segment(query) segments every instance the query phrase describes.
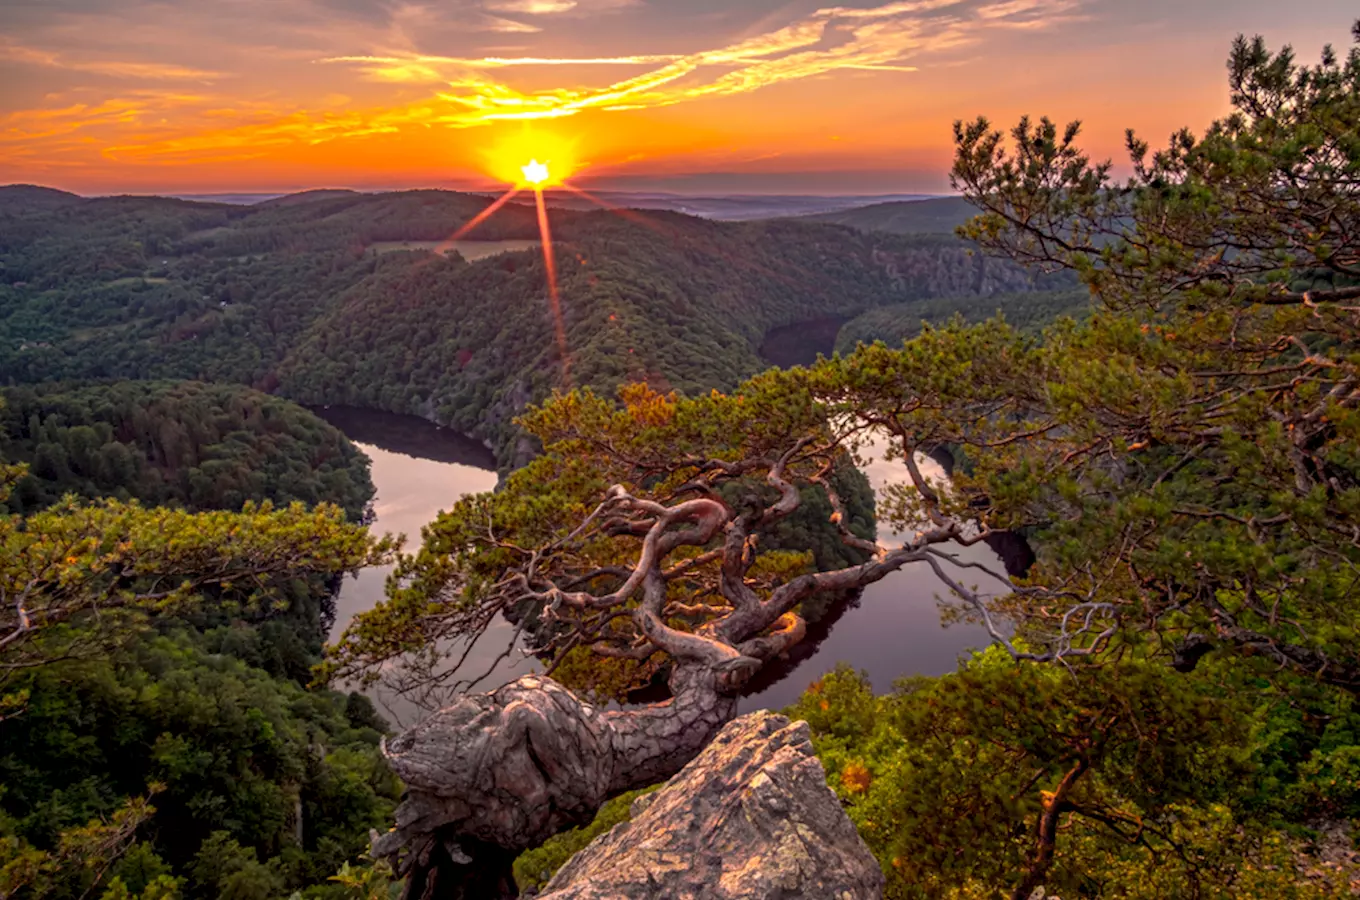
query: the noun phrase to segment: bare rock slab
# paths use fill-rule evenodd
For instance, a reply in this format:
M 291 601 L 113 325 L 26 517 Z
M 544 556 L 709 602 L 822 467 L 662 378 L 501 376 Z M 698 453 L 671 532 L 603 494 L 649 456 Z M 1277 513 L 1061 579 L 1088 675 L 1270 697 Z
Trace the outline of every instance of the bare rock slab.
M 540 900 L 863 900 L 882 898 L 884 875 L 827 784 L 823 768 L 813 752 L 807 724 L 764 711 L 747 715 L 726 725 L 714 741 L 661 789 L 634 802 L 632 821 L 617 826 L 573 857 L 545 887 Z

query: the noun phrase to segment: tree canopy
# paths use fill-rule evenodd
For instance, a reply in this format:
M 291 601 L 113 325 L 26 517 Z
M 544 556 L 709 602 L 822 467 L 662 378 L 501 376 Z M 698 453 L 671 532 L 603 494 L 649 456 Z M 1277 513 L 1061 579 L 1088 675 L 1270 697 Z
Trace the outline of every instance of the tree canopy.
M 288 497 L 287 477 L 246 481 L 236 511 L 144 506 L 137 500 L 62 498 L 41 510 L 0 516 L 0 841 L 0 893 L 7 897 L 179 897 L 272 897 L 283 889 L 319 883 L 365 847 L 368 831 L 389 816 L 397 790 L 377 751 L 382 721 L 359 695 L 303 693 L 320 641 L 317 606 L 335 575 L 386 559 L 390 543 L 375 540 L 335 504 L 273 506 L 271 496 Z M 208 411 L 233 420 L 233 440 L 245 446 L 272 436 L 270 412 L 287 420 L 305 411 L 246 391 L 153 385 L 142 388 L 83 388 L 72 394 L 22 396 L 32 409 L 53 400 L 41 422 L 59 447 L 80 427 L 93 435 L 138 416 L 143 424 L 180 426 L 179 452 L 202 459 L 203 422 L 172 411 Z M 342 466 L 355 452 L 339 435 L 309 415 L 306 430 L 285 432 L 288 453 L 335 453 Z M 94 484 L 129 498 L 145 490 L 154 502 L 165 485 L 134 466 L 103 473 Z M 40 497 L 53 483 L 21 463 L 0 464 L 0 504 L 17 483 Z M 364 480 L 336 492 L 362 510 L 370 493 L 365 466 L 353 470 Z M 229 410 L 197 402 L 213 394 L 228 401 Z M 149 409 L 130 408 L 128 397 L 151 398 Z M 152 453 L 163 444 L 116 444 Z M 65 417 L 92 411 L 85 426 Z M 98 439 L 75 444 L 97 455 Z
M 1102 608 L 1127 631 L 1152 631 L 1184 667 L 1212 647 L 1259 655 L 1351 690 L 1360 685 L 1360 647 L 1351 626 L 1357 610 L 1360 392 L 1356 336 L 1360 318 L 1360 201 L 1360 45 L 1342 59 L 1329 48 L 1317 66 L 1299 66 L 1288 48 L 1272 55 L 1262 42 L 1237 39 L 1229 63 L 1234 112 L 1197 138 L 1184 130 L 1155 155 L 1132 133 L 1127 141 L 1135 172 L 1126 182 L 1112 182 L 1109 163 L 1092 165 L 1076 145 L 1080 127 L 1020 121 L 1007 143 L 985 120 L 958 126 L 954 182 L 984 213 L 964 230 L 988 250 L 1030 263 L 1077 272 L 1103 309 L 1088 327 L 1051 330 L 1040 355 L 1022 363 L 1045 385 L 1041 396 L 1026 400 L 1020 439 L 998 448 L 977 447 L 974 485 L 986 492 L 996 519 L 1043 526 L 1050 548 L 1034 578 Z
M 766 372 L 725 393 L 688 398 L 631 386 L 615 405 L 586 390 L 555 396 L 520 420 L 544 445 L 545 455 L 512 477 L 505 493 L 466 500 L 427 531 L 424 549 L 400 565 L 387 603 L 357 621 L 331 656 L 334 673 L 405 673 L 407 687 L 468 686 L 449 640 L 480 635 L 494 616 L 509 613 L 572 682 L 601 668 L 566 669 L 573 652 L 711 672 L 719 696 L 800 637 L 798 603 L 829 587 L 859 587 L 908 564 L 931 570 L 949 590 L 960 615 L 983 623 L 997 647 L 985 665 L 932 688 L 936 709 L 913 707 L 900 735 L 937 731 L 945 742 L 911 766 L 939 791 L 952 765 L 945 743 L 974 734 L 1003 755 L 968 758 L 971 779 L 1011 753 L 1026 761 L 1010 796 L 977 796 L 989 841 L 1005 843 L 1005 822 L 1025 823 L 1032 836 L 997 851 L 984 878 L 1026 898 L 1037 885 L 1081 883 L 1055 866 L 1058 831 L 1082 817 L 1101 826 L 1080 841 L 1094 854 L 1105 840 L 1140 843 L 1151 856 L 1226 840 L 1236 827 L 1215 811 L 1214 785 L 1240 762 L 1230 751 L 1238 702 L 1265 683 L 1297 699 L 1319 691 L 1339 705 L 1360 686 L 1360 647 L 1354 631 L 1360 551 L 1360 371 L 1360 247 L 1357 236 L 1360 164 L 1360 47 L 1310 67 L 1240 39 L 1229 62 L 1235 112 L 1198 138 L 1182 131 L 1158 154 L 1130 135 L 1134 176 L 1119 184 L 1078 150 L 1079 127 L 1022 121 L 1007 139 L 984 120 L 958 125 L 954 183 L 983 213 L 963 230 L 986 251 L 1078 276 L 1092 293 L 1094 315 L 1025 334 L 1000 320 L 929 327 L 897 349 L 879 343 L 805 369 Z M 797 483 L 816 485 L 837 505 L 824 479 L 838 458 L 859 453 L 881 441 L 901 464 L 901 482 L 880 492 L 877 516 L 908 536 L 901 546 L 881 546 L 841 527 L 842 540 L 865 561 L 818 573 L 763 545 L 760 531 L 798 504 Z M 956 559 L 947 546 L 1021 529 L 1034 541 L 1039 562 L 1023 579 Z M 1257 865 L 1280 865 L 1288 851 L 1244 844 L 1227 883 Z M 943 446 L 960 461 L 949 483 L 931 483 L 917 460 Z M 1177 808 L 1176 781 L 1197 783 L 1192 812 Z M 1201 864 L 1179 862 L 1156 876 L 1169 885 Z
M 8 503 L 14 512 L 32 512 L 72 492 L 86 498 L 107 497 L 200 510 L 238 510 L 247 499 L 269 498 L 282 505 L 296 500 L 312 505 L 325 501 L 341 506 L 352 521 L 363 521 L 373 490 L 366 458 L 335 428 L 295 404 L 239 386 L 153 381 L 104 384 L 57 384 L 7 389 L 0 412 L 0 452 L 13 461 L 29 464 L 31 474 L 17 483 Z

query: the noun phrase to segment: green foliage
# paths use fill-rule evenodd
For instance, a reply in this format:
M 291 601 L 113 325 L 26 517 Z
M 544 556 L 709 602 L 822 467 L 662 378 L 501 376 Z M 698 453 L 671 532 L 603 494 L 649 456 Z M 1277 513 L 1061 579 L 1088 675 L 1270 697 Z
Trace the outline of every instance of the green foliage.
M 1266 714 L 1273 700 L 1254 701 L 1242 670 L 1220 670 L 1211 677 L 1179 674 L 1155 664 L 1125 662 L 1098 670 L 1070 671 L 1011 660 L 994 647 L 951 676 L 904 680 L 891 695 L 874 697 L 863 677 L 844 666 L 814 683 L 788 714 L 809 721 L 828 780 L 885 870 L 890 898 L 962 898 L 999 896 L 1021 881 L 1041 844 L 1037 821 L 1050 810 L 1059 818 L 1052 862 L 1041 883 L 1049 894 L 1129 898 L 1270 896 L 1329 897 L 1325 884 L 1304 883 L 1302 847 L 1279 830 L 1282 820 L 1253 806 L 1253 793 L 1263 787 L 1258 755 L 1266 748 L 1248 736 L 1254 715 Z M 1289 775 L 1301 784 L 1310 778 L 1306 765 Z M 1319 728 L 1306 738 L 1316 747 Z
M 988 498 L 988 522 L 1037 526 L 1044 547 L 1033 582 L 1066 590 L 1069 600 L 1054 608 L 1052 590 L 1015 598 L 1012 609 L 1033 627 L 1047 629 L 1074 598 L 1139 633 L 1150 629 L 1183 667 L 1212 648 L 1254 656 L 1353 690 L 1360 686 L 1360 642 L 1352 625 L 1360 611 L 1352 570 L 1360 561 L 1360 458 L 1355 451 L 1360 433 L 1360 310 L 1359 202 L 1352 187 L 1360 173 L 1360 36 L 1344 59 L 1328 48 L 1317 66 L 1300 66 L 1288 48 L 1272 54 L 1261 39 L 1235 41 L 1228 68 L 1234 111 L 1197 137 L 1183 130 L 1158 152 L 1130 133 L 1131 178 L 1116 183 L 1109 163 L 1091 163 L 1077 144 L 1080 126 L 1021 120 L 1007 139 L 984 119 L 956 125 L 955 183 L 984 213 L 960 231 L 993 253 L 1074 273 L 1089 287 L 1100 309 L 1089 324 L 1052 327 L 1039 346 L 1019 347 L 1001 362 L 973 358 L 981 377 L 1014 384 L 1006 412 L 1011 438 L 995 433 L 996 417 L 962 440 L 971 463 L 963 491 Z
M 217 831 L 202 843 L 189 870 L 192 881 L 203 898 L 217 897 L 226 900 L 267 900 L 280 894 L 285 885 L 274 870 L 259 862 L 254 851 L 243 847 L 225 831 Z
M 189 897 L 274 897 L 287 885 L 317 884 L 367 845 L 367 830 L 387 821 L 399 789 L 376 749 L 383 724 L 365 700 L 333 694 L 308 694 L 301 689 L 322 641 L 316 607 L 327 577 L 384 558 L 387 549 L 334 505 L 273 507 L 267 495 L 295 489 L 282 458 L 269 477 L 245 486 L 247 502 L 236 512 L 197 512 L 111 500 L 83 503 L 71 495 L 37 512 L 0 516 L 0 591 L 7 599 L 0 617 L 0 718 L 0 894 L 7 896 L 172 900 L 187 886 Z M 17 392 L 32 415 L 47 400 L 41 426 L 54 447 L 98 448 L 100 432 L 66 417 L 87 416 L 101 426 L 132 421 L 180 427 L 179 457 L 203 459 L 201 441 L 219 433 L 223 415 L 239 420 L 229 439 L 257 455 L 268 451 L 251 440 L 277 436 L 270 446 L 283 452 L 330 449 L 353 461 L 353 448 L 336 433 L 295 407 L 238 389 L 155 385 L 122 389 L 88 388 L 69 393 Z M 95 489 L 150 490 L 129 468 Z M 342 479 L 360 509 L 370 490 L 364 465 L 354 465 L 363 483 Z M 228 858 L 237 838 L 245 849 L 213 870 L 191 871 L 196 856 Z M 27 478 L 25 465 L 6 465 L 0 500 Z M 166 443 L 134 443 L 167 460 Z M 291 622 L 273 617 L 276 605 L 290 605 Z M 288 420 L 300 414 L 302 430 L 292 430 Z M 258 849 L 271 857 L 267 866 L 254 858 Z M 149 402 L 149 415 L 136 408 L 139 397 Z
M 136 797 L 112 805 L 108 816 L 72 824 L 45 847 L 35 846 L 16 833 L 8 816 L 0 814 L 0 897 L 82 897 L 100 886 L 109 869 L 134 841 L 137 830 L 144 825 L 155 811 L 146 797 Z M 164 890 L 168 885 L 162 883 L 157 890 Z M 152 785 L 153 795 L 160 787 Z
M 9 510 L 25 514 L 50 505 L 66 494 L 140 500 L 147 505 L 174 505 L 193 510 L 238 509 L 248 500 L 299 501 L 312 505 L 325 501 L 343 507 L 351 520 L 361 521 L 373 492 L 366 458 L 335 428 L 294 404 L 243 388 L 187 382 L 126 382 L 114 384 L 13 388 L 5 391 L 0 428 L 0 455 L 29 466 L 29 477 L 18 482 L 8 502 Z
M 28 517 L 0 516 L 0 591 L 13 600 L 0 609 L 0 677 L 50 659 L 91 651 L 116 638 L 145 616 L 185 610 L 195 605 L 201 590 L 212 585 L 223 599 L 247 609 L 270 603 L 290 580 L 306 574 L 333 575 L 386 559 L 389 543 L 372 541 L 363 527 L 348 523 L 339 507 L 322 505 L 310 510 L 299 503 L 275 510 L 270 503 L 249 503 L 239 512 L 196 513 L 108 501 L 85 506 L 71 498 Z
M 634 800 L 656 788 L 649 788 L 623 794 L 606 802 L 589 824 L 560 833 L 537 848 L 524 852 L 515 860 L 513 868 L 515 881 L 521 892 L 540 889 L 573 856 L 597 838 L 616 826 L 631 819 L 631 807 Z
M 321 883 L 345 862 L 366 851 L 369 829 L 386 827 L 401 788 L 380 757 L 375 721 L 352 722 L 350 697 L 332 692 L 311 693 L 232 658 L 209 652 L 207 638 L 178 627 L 162 635 L 140 640 L 102 660 L 50 664 L 26 674 L 21 683 L 29 695 L 26 712 L 0 728 L 0 802 L 9 839 L 43 851 L 69 840 L 70 828 L 117 813 L 126 797 L 156 782 L 155 811 L 142 830 L 148 836 L 112 869 L 132 895 L 141 895 L 165 874 L 184 879 L 186 897 L 275 897 L 285 890 Z
M 400 885 L 392 881 L 393 875 L 390 866 L 382 860 L 357 867 L 347 862 L 328 880 L 340 886 L 342 890 L 340 896 L 348 900 L 391 900 L 400 893 Z
M 1068 291 L 1039 291 L 1011 294 L 999 294 L 981 298 L 971 296 L 934 298 L 907 304 L 888 305 L 865 312 L 845 323 L 837 334 L 835 350 L 846 356 L 859 344 L 881 341 L 890 346 L 895 346 L 920 334 L 924 323 L 942 325 L 957 315 L 975 323 L 994 314 L 1000 314 L 1013 326 L 1025 333 L 1038 332 L 1063 315 L 1081 319 L 1091 313 L 1091 298 L 1085 290 Z
M 109 890 L 121 896 L 138 897 L 148 900 L 162 896 L 168 900 L 177 895 L 183 881 L 172 875 L 170 868 L 149 843 L 141 841 L 129 848 L 112 868 Z M 115 888 L 114 882 L 120 883 L 122 888 Z

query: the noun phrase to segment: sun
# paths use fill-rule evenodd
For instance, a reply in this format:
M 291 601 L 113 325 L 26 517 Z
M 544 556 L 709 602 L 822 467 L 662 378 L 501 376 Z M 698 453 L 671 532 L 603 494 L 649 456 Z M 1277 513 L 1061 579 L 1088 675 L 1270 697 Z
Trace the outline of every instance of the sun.
M 523 127 L 504 132 L 483 147 L 484 172 L 502 183 L 517 187 L 538 189 L 560 186 L 581 167 L 575 138 L 539 127 Z
M 538 187 L 549 181 L 550 175 L 548 164 L 539 162 L 534 158 L 528 163 L 520 167 L 525 183 Z

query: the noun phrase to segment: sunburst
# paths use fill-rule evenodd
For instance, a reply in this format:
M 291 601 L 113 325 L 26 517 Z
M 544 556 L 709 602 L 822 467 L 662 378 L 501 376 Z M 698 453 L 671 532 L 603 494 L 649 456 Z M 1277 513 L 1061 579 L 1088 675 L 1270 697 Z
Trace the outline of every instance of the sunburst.
M 556 137 L 544 141 L 536 148 L 528 133 L 517 137 L 511 144 L 504 144 L 487 152 L 488 172 L 511 183 L 509 189 L 441 244 L 439 253 L 465 236 L 523 191 L 533 190 L 547 279 L 548 299 L 554 322 L 555 335 L 562 362 L 563 383 L 570 384 L 570 366 L 552 238 L 543 191 L 548 188 L 561 188 L 615 213 L 630 218 L 629 211 L 622 210 L 568 183 L 565 179 L 578 169 L 573 144 Z

